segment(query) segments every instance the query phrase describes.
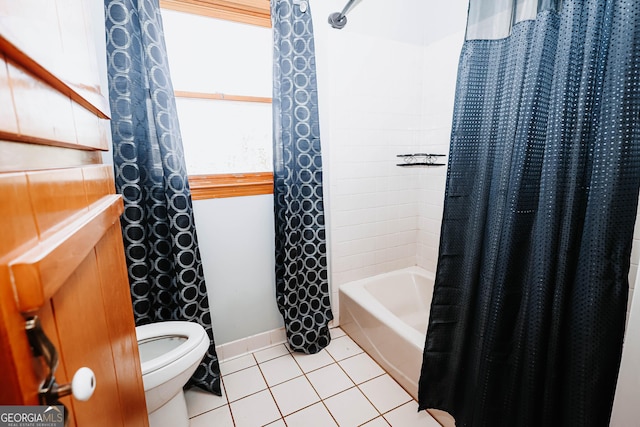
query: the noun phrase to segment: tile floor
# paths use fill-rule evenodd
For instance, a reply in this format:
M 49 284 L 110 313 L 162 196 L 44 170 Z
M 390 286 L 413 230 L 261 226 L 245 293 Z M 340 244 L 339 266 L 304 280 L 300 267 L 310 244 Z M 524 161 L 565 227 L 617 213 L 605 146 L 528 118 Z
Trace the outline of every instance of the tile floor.
M 332 330 L 332 342 L 327 348 L 314 355 L 290 353 L 286 345 L 281 344 L 221 362 L 223 397 L 217 397 L 194 388 L 185 393 L 192 427 L 255 427 L 259 426 L 280 427 L 328 427 L 332 426 L 349 427 L 363 426 L 370 427 L 392 426 L 399 427 L 441 427 L 426 411 L 417 412 L 417 403 L 352 340 L 339 327 Z

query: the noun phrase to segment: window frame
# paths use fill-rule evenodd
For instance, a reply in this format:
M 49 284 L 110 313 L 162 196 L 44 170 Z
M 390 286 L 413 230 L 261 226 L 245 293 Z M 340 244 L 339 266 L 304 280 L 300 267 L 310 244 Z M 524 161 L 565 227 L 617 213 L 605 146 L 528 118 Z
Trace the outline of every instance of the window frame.
M 160 0 L 160 7 L 166 9 L 190 13 L 198 15 L 217 18 L 266 27 L 271 27 L 270 4 L 270 0 Z
M 273 172 L 256 172 L 254 173 L 214 174 L 194 175 L 189 175 L 188 178 L 191 194 L 193 200 L 202 200 L 218 198 L 250 196 L 260 195 L 273 194 Z
M 270 5 L 270 0 L 160 0 L 160 8 L 248 24 L 271 28 Z M 189 175 L 188 180 L 193 200 L 202 200 L 218 198 L 251 196 L 273 194 L 273 172 L 263 172 Z M 215 93 L 180 91 L 174 91 L 174 97 L 179 98 L 205 99 L 221 101 L 234 101 L 272 103 L 272 98 Z

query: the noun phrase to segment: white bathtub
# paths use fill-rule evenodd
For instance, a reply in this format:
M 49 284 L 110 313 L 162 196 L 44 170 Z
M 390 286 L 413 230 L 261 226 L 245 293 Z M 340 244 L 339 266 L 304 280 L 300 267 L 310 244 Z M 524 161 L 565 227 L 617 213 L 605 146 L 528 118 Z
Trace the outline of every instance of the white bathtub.
M 418 385 L 433 289 L 434 275 L 419 267 L 411 267 L 344 284 L 339 289 L 340 327 L 373 358 L 408 392 L 417 400 Z

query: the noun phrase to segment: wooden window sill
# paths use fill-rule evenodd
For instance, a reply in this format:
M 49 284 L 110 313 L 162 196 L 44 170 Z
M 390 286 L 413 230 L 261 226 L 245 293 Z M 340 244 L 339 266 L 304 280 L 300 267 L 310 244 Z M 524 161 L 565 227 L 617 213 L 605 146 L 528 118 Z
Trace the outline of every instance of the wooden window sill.
M 235 197 L 273 194 L 273 172 L 258 172 L 256 173 L 220 174 L 198 175 L 190 175 L 188 178 L 193 200 L 203 200 L 217 198 Z
M 270 8 L 270 4 L 269 0 L 160 0 L 160 4 L 161 8 L 169 9 L 184 12 L 243 23 L 266 27 L 271 27 Z
M 206 99 L 210 100 L 231 101 L 251 102 L 268 103 L 272 103 L 272 98 L 268 97 L 247 96 L 241 95 L 234 95 L 219 93 L 211 93 L 187 91 L 178 91 L 174 91 L 174 96 L 177 98 Z

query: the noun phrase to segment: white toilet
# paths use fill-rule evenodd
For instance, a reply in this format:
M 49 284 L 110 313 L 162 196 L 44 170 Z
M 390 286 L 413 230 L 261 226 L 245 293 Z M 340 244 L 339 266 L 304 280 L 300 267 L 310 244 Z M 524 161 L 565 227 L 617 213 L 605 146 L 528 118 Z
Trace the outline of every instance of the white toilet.
M 210 342 L 205 330 L 200 324 L 184 321 L 170 321 L 144 325 L 136 327 L 136 331 L 141 363 L 143 381 L 150 427 L 189 427 L 189 419 L 183 391 L 183 387 L 195 371 L 208 349 Z

